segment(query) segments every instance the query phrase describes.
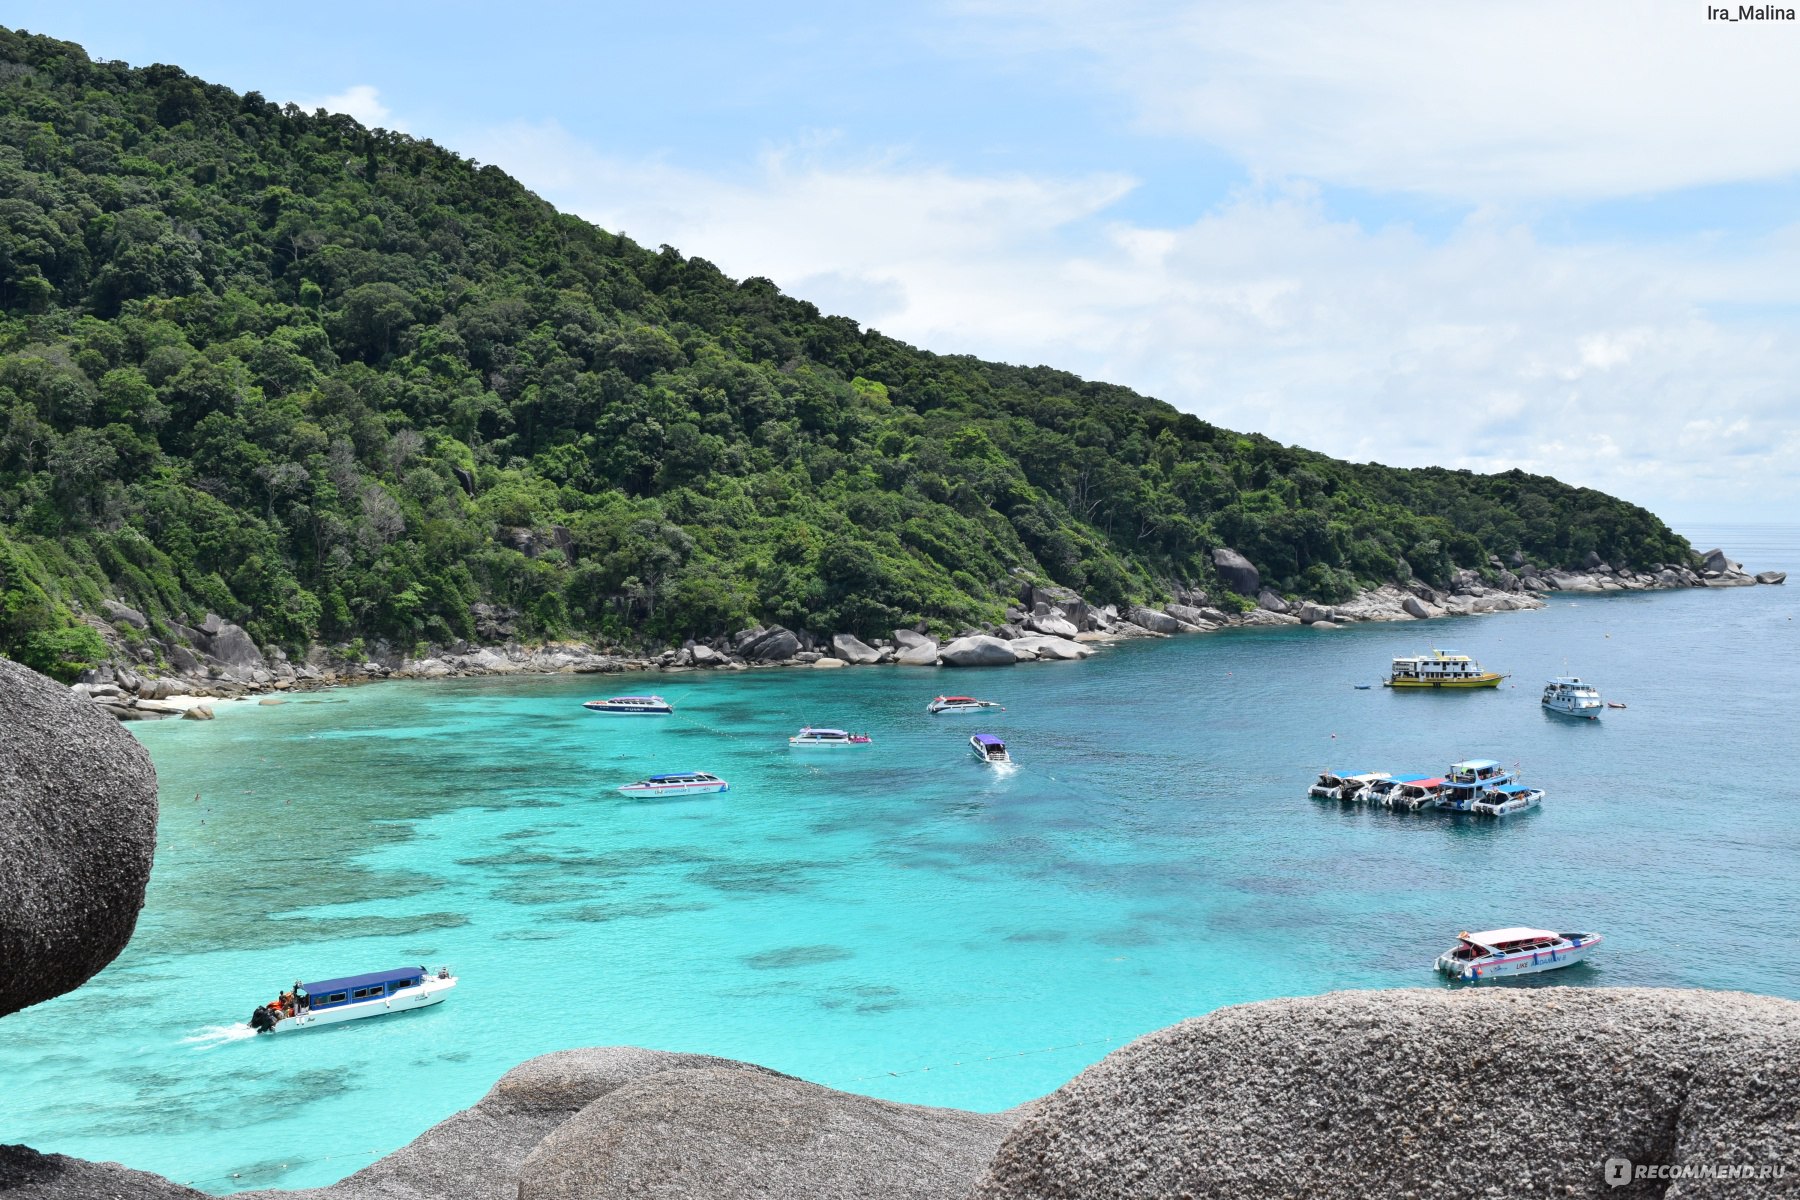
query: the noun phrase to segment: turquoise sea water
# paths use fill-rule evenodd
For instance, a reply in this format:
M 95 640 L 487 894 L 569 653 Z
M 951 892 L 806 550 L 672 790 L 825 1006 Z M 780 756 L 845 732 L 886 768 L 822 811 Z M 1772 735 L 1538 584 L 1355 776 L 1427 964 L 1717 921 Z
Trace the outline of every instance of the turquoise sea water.
M 1048 1092 L 1129 1038 L 1227 1003 L 1348 988 L 1439 985 L 1429 963 L 1459 929 L 1519 922 L 1600 929 L 1609 939 L 1599 959 L 1547 982 L 1732 987 L 1800 998 L 1800 964 L 1780 953 L 1800 909 L 1800 810 L 1791 780 L 1800 749 L 1800 587 L 1557 599 L 1543 612 L 1320 632 L 1289 629 L 1122 645 L 1086 662 L 976 672 L 897 668 L 624 678 L 568 677 L 385 684 L 305 697 L 278 707 L 226 706 L 216 722 L 136 725 L 163 778 L 161 847 L 137 937 L 118 961 L 80 991 L 0 1021 L 0 1139 L 158 1171 L 216 1192 L 331 1182 L 469 1104 L 522 1058 L 569 1046 L 624 1043 L 746 1058 L 831 1086 L 904 1101 L 997 1110 Z M 1325 767 L 1427 771 L 1476 755 L 1512 761 L 1550 795 L 1543 810 L 1504 821 L 1346 809 L 1305 799 L 1304 788 Z M 449 963 L 463 979 L 448 1003 L 422 1013 L 273 1038 L 243 1038 L 230 1027 L 288 982 L 415 962 Z M 1497 692 L 1446 696 L 1360 691 L 1394 656 L 1438 644 L 1515 675 Z M 1575 671 L 1630 706 L 1590 725 L 1544 714 L 1536 700 L 1544 676 Z M 728 795 L 661 802 L 625 801 L 610 789 L 657 770 L 710 769 L 733 781 Z M 1800 531 L 1697 530 L 1756 568 L 1800 569 Z M 680 708 L 670 720 L 598 717 L 581 699 L 656 690 Z M 785 737 L 808 721 L 870 731 L 874 745 L 851 751 L 789 751 Z M 1003 701 L 1001 715 L 930 718 L 924 703 L 946 689 Z M 1007 737 L 1019 766 L 1004 775 L 975 764 L 965 742 L 978 729 Z

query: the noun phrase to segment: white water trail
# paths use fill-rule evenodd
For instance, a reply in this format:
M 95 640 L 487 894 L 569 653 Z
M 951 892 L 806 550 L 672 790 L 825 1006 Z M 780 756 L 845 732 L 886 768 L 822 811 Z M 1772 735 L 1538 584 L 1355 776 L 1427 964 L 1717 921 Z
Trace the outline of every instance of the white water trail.
M 246 1023 L 236 1023 L 228 1025 L 206 1027 L 193 1034 L 181 1039 L 182 1044 L 204 1049 L 256 1037 L 256 1030 Z

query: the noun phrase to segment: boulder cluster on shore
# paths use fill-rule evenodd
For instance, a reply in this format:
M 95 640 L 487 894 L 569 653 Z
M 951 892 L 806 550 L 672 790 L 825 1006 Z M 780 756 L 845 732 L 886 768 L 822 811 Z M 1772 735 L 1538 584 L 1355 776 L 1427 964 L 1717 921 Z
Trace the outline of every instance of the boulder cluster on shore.
M 248 1200 L 567 1200 L 636 1196 L 684 1200 L 1136 1200 L 1141 1197 L 1270 1198 L 1727 1195 L 1752 1198 L 1792 1196 L 1800 1167 L 1800 1002 L 1736 993 L 1665 988 L 1352 991 L 1231 1006 L 1136 1039 L 1047 1097 L 996 1115 L 900 1104 L 833 1090 L 743 1062 L 630 1047 L 560 1050 L 508 1070 L 482 1101 L 337 1184 L 305 1190 L 244 1193 Z M 114 957 L 132 934 L 151 865 L 157 804 L 154 771 L 137 740 L 57 683 L 0 659 L 0 744 L 0 1018 L 80 985 Z M 12 1200 L 204 1200 L 205 1193 L 157 1174 L 0 1144 L 0 1193 Z M 1711 1171 L 1671 1185 L 1667 1169 Z
M 279 648 L 260 649 L 243 628 L 209 613 L 157 640 L 144 614 L 110 599 L 91 621 L 116 651 L 114 661 L 86 673 L 73 689 L 120 719 L 211 718 L 210 699 L 265 695 L 264 703 L 279 703 L 279 693 L 380 679 L 422 679 L 513 674 L 601 673 L 884 665 L 985 667 L 1086 658 L 1104 643 L 1259 626 L 1302 625 L 1323 632 L 1351 622 L 1419 620 L 1543 607 L 1545 594 L 1613 592 L 1783 583 L 1781 571 L 1752 575 L 1718 549 L 1702 556 L 1701 568 L 1663 563 L 1652 569 L 1616 569 L 1593 555 L 1580 571 L 1548 570 L 1493 558 L 1486 573 L 1463 569 L 1439 589 L 1418 581 L 1384 585 L 1335 604 L 1288 600 L 1263 586 L 1255 565 L 1229 548 L 1214 551 L 1215 570 L 1233 597 L 1253 597 L 1254 606 L 1216 604 L 1204 590 L 1177 586 L 1161 607 L 1094 605 L 1069 588 L 1018 579 L 1017 600 L 1001 623 L 939 640 L 922 625 L 867 642 L 852 633 L 822 634 L 770 624 L 654 651 L 603 648 L 582 642 L 522 643 L 516 636 L 519 613 L 483 603 L 471 615 L 484 644 L 461 642 L 410 653 L 379 645 L 351 655 L 349 647 L 314 646 L 303 660 L 293 661 Z M 130 650 L 118 632 L 121 625 L 134 631 Z

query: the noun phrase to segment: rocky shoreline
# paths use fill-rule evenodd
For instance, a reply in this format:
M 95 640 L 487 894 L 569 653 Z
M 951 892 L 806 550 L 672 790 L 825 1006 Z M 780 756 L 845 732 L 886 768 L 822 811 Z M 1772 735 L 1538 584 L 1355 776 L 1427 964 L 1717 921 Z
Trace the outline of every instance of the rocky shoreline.
M 847 633 L 825 635 L 771 624 L 654 651 L 569 642 L 523 643 L 515 637 L 518 613 L 482 603 L 471 613 L 484 643 L 459 642 L 410 653 L 379 644 L 357 655 L 347 647 L 313 646 L 303 660 L 292 661 L 281 649 L 260 649 L 244 629 L 211 613 L 158 639 L 145 615 L 117 601 L 105 601 L 102 615 L 87 617 L 114 653 L 112 662 L 85 673 L 72 689 L 121 720 L 213 717 L 210 700 L 260 697 L 263 704 L 280 703 L 280 694 L 385 679 L 428 679 L 518 674 L 571 674 L 891 665 L 985 667 L 1087 658 L 1101 646 L 1124 640 L 1208 633 L 1235 628 L 1301 625 L 1324 632 L 1349 623 L 1423 620 L 1542 608 L 1545 596 L 1781 584 L 1786 574 L 1773 571 L 1752 575 L 1717 548 L 1702 556 L 1700 569 L 1673 563 L 1645 569 L 1614 568 L 1593 555 L 1580 571 L 1547 569 L 1492 558 L 1485 573 L 1464 569 L 1441 589 L 1419 582 L 1385 585 L 1336 604 L 1289 600 L 1263 586 L 1256 568 L 1233 550 L 1214 551 L 1214 567 L 1236 603 L 1222 608 L 1203 590 L 1179 587 L 1162 607 L 1094 605 L 1070 589 L 1018 578 L 1016 602 L 997 626 L 967 629 L 940 641 L 922 625 L 869 642 Z M 1255 605 L 1242 612 L 1243 597 L 1255 597 Z

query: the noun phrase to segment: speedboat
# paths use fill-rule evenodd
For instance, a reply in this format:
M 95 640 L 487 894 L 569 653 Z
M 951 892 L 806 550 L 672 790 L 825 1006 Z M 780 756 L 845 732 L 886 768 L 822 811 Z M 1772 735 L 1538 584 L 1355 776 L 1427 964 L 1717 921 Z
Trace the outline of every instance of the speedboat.
M 1513 781 L 1491 787 L 1480 794 L 1471 805 L 1470 812 L 1491 816 L 1505 816 L 1539 806 L 1542 802 L 1545 792 Z
M 419 1009 L 442 1002 L 458 980 L 444 967 L 433 974 L 424 965 L 305 983 L 296 982 L 292 990 L 281 994 L 274 1002 L 256 1007 L 248 1023 L 254 1031 L 276 1033 Z
M 1591 720 L 1598 719 L 1606 706 L 1596 688 L 1575 677 L 1558 677 L 1547 681 L 1542 697 L 1542 705 L 1549 711 L 1569 716 Z
M 1472 812 L 1474 804 L 1491 788 L 1512 782 L 1516 776 L 1495 760 L 1469 760 L 1452 764 L 1446 777 L 1437 807 L 1447 811 Z
M 1541 972 L 1569 966 L 1587 957 L 1604 940 L 1599 933 L 1561 933 L 1524 927 L 1512 927 L 1487 931 L 1459 933 L 1457 946 L 1437 957 L 1436 969 L 1456 979 L 1471 982 L 1498 977 Z
M 976 734 L 970 738 L 971 750 L 975 757 L 984 764 L 993 765 L 1010 765 L 1012 761 L 1004 741 L 996 736 L 988 734 Z
M 671 704 L 659 696 L 624 696 L 584 702 L 583 707 L 592 711 L 623 715 L 672 715 L 674 710 Z
M 1451 688 L 1460 689 L 1496 687 L 1505 676 L 1500 673 L 1486 671 L 1470 657 L 1434 649 L 1428 656 L 1395 657 L 1392 661 L 1390 676 L 1384 683 L 1390 688 L 1435 689 Z
M 712 774 L 695 772 L 652 775 L 647 779 L 616 789 L 622 794 L 636 796 L 674 796 L 726 792 L 731 788 L 728 782 Z
M 869 744 L 872 740 L 868 735 L 855 734 L 839 729 L 807 727 L 800 730 L 798 734 L 788 739 L 791 747 L 844 747 Z
M 1346 777 L 1338 792 L 1337 799 L 1344 802 L 1362 802 L 1369 799 L 1369 791 L 1376 783 L 1389 779 L 1389 774 L 1385 772 L 1366 772 Z
M 1320 799 L 1347 800 L 1359 799 L 1363 790 L 1374 783 L 1388 777 L 1386 772 L 1351 773 L 1340 771 L 1320 772 L 1317 782 L 1308 789 L 1308 796 Z
M 1405 809 L 1412 811 L 1436 807 L 1440 801 L 1446 781 L 1443 777 L 1429 776 L 1402 781 L 1383 795 L 1382 802 L 1388 807 Z
M 1357 798 L 1365 803 L 1392 807 L 1396 790 L 1401 786 L 1425 780 L 1431 777 L 1421 774 L 1407 774 L 1376 779 Z
M 987 709 L 998 709 L 1004 712 L 1004 706 L 994 702 L 966 696 L 939 696 L 928 704 L 927 711 L 933 714 L 978 712 Z

